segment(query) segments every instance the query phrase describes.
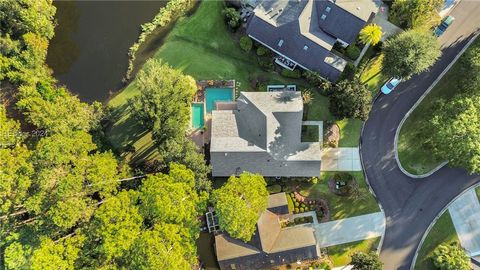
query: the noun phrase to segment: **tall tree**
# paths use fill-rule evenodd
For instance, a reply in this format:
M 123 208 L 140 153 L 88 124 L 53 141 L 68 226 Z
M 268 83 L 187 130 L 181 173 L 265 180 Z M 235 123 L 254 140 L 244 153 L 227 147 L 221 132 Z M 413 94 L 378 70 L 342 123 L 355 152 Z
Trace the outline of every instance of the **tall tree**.
M 440 17 L 438 13 L 444 5 L 444 0 L 395 0 L 392 5 L 390 15 L 392 21 L 400 26 L 404 28 L 415 28 L 428 29 L 439 23 Z
M 436 62 L 436 60 L 440 57 L 441 53 L 437 39 L 429 32 L 423 31 L 410 30 L 402 33 L 386 41 L 384 45 L 383 71 L 387 76 L 407 79 L 414 75 L 425 71 Z
M 369 24 L 363 28 L 360 32 L 359 34 L 359 38 L 362 43 L 366 45 L 368 44 L 375 45 L 379 43 L 381 39 L 382 35 L 382 28 L 376 24 Z
M 135 83 L 141 93 L 131 99 L 129 103 L 133 114 L 143 125 L 152 130 L 153 138 L 158 144 L 162 144 L 172 138 L 176 138 L 183 135 L 184 137 L 189 124 L 190 114 L 190 106 L 196 89 L 196 85 L 193 78 L 182 74 L 181 71 L 174 69 L 158 60 L 152 59 L 147 61 L 143 68 L 138 74 Z
M 8 118 L 5 107 L 0 102 L 0 148 L 12 146 L 18 144 L 23 140 L 23 136 L 20 129 L 20 122 Z
M 432 260 L 434 264 L 438 269 L 443 270 L 448 270 L 452 269 L 459 270 L 471 270 L 470 259 L 465 252 L 460 246 L 457 242 L 451 242 L 453 243 L 439 245 L 433 252 Z
M 480 46 L 471 46 L 461 57 L 459 61 L 459 66 L 461 77 L 460 75 L 457 81 L 457 86 L 461 89 L 470 93 L 479 94 L 480 92 Z
M 465 168 L 471 173 L 480 173 L 480 96 L 468 97 L 470 96 L 459 95 L 448 101 L 444 100 L 440 100 L 431 120 L 430 119 L 431 141 L 433 153 L 440 158 L 448 160 L 450 166 Z
M 268 201 L 268 192 L 266 188 L 266 183 L 264 179 L 261 175 L 244 172 L 239 177 L 231 176 L 223 186 L 213 192 L 213 200 L 215 204 L 215 208 L 219 218 L 219 222 L 221 229 L 226 231 L 231 236 L 242 240 L 246 242 L 250 240 L 255 231 L 255 226 L 261 213 L 266 209 Z
M 340 119 L 347 118 L 356 118 L 365 121 L 368 117 L 371 107 L 371 94 L 362 83 L 357 80 L 351 81 L 345 80 L 336 84 L 333 89 L 330 98 L 330 110 L 334 116 Z
M 382 270 L 383 268 L 383 264 L 379 259 L 378 255 L 377 254 L 373 252 L 369 253 L 357 252 L 358 253 L 354 253 L 351 257 L 351 263 L 349 264 L 353 265 L 353 269 L 356 270 Z

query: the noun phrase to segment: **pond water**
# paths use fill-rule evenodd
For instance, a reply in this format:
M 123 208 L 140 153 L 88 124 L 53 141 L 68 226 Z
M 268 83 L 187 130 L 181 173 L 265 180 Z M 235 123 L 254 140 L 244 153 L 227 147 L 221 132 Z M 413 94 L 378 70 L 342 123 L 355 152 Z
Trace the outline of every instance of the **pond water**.
M 57 6 L 55 36 L 50 43 L 47 59 L 47 63 L 54 72 L 54 76 L 73 93 L 78 95 L 84 101 L 105 101 L 114 92 L 123 87 L 122 79 L 126 73 L 128 62 L 128 50 L 138 37 L 141 24 L 149 21 L 157 14 L 159 9 L 166 4 L 166 0 L 137 1 L 133 0 L 125 1 L 92 1 L 78 0 L 76 1 L 55 1 L 53 5 Z

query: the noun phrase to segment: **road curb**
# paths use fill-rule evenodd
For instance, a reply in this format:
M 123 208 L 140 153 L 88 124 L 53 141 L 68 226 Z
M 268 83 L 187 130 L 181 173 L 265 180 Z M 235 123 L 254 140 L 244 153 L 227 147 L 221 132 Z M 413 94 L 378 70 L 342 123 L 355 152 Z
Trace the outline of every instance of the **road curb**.
M 411 264 L 410 270 L 414 270 L 419 251 L 423 245 L 423 243 L 425 239 L 431 230 L 438 220 L 448 209 L 451 204 L 461 196 L 468 192 L 472 189 L 474 189 L 480 186 L 480 183 L 476 183 L 461 192 L 461 193 L 454 197 L 454 199 L 452 200 L 437 214 L 434 219 L 427 228 L 427 229 L 423 235 L 421 240 L 415 252 L 415 254 L 413 260 Z
M 401 171 L 410 178 L 419 179 L 427 177 L 433 174 L 439 170 L 449 162 L 447 160 L 436 167 L 431 171 L 425 174 L 417 175 L 412 174 L 405 170 L 400 162 L 398 155 L 398 139 L 400 131 L 403 125 L 406 120 L 415 109 L 438 83 L 457 61 L 474 41 L 476 40 L 480 33 L 476 33 L 474 37 L 470 39 L 467 43 L 462 49 L 449 64 L 436 79 L 429 87 L 421 96 L 404 116 L 396 130 L 395 134 L 394 143 L 394 147 L 395 159 L 398 166 Z
M 386 219 L 384 210 L 373 189 L 371 186 L 366 173 L 365 174 L 365 169 L 363 161 L 362 150 L 361 152 L 362 146 L 362 137 L 366 121 L 365 123 L 364 121 L 362 125 L 361 134 L 359 140 L 359 154 L 362 171 L 363 174 L 366 182 L 368 186 L 369 191 L 374 197 L 383 215 L 383 219 L 384 223 L 383 230 L 377 249 L 376 253 L 379 254 L 383 245 L 385 235 L 386 227 Z M 376 101 L 379 95 L 377 95 L 373 101 L 372 104 Z

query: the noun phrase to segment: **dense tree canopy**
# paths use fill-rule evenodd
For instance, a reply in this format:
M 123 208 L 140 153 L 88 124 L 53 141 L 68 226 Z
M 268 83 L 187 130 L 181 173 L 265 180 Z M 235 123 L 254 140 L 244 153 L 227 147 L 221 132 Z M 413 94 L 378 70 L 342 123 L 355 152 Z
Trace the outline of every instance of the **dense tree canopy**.
M 425 71 L 434 64 L 436 60 L 440 57 L 441 53 L 437 40 L 429 31 L 421 31 L 411 30 L 402 33 L 386 41 L 384 45 L 383 72 L 389 77 L 394 77 L 407 79 L 414 75 Z
M 457 82 L 457 87 L 468 93 L 477 95 L 480 94 L 480 46 L 471 46 L 462 56 L 459 61 L 459 65 L 460 70 L 459 74 L 462 74 Z
M 345 80 L 336 84 L 331 92 L 330 101 L 330 110 L 334 116 L 340 119 L 347 118 L 355 118 L 360 119 L 365 121 L 368 117 L 371 107 L 371 94 L 362 83 L 357 80 L 351 81 Z
M 390 16 L 390 20 L 400 26 L 404 28 L 419 28 L 428 29 L 435 25 L 439 23 L 440 17 L 438 13 L 444 4 L 444 0 L 394 0 L 391 7 Z
M 469 97 L 464 95 L 459 95 L 448 101 L 440 100 L 431 120 L 430 121 L 431 141 L 433 153 L 440 158 L 448 160 L 450 166 L 465 168 L 472 173 L 480 173 L 480 96 Z
M 23 137 L 20 128 L 20 122 L 8 118 L 5 107 L 1 103 L 0 105 L 0 148 L 15 145 L 22 141 Z
M 358 253 L 354 253 L 351 257 L 351 263 L 349 264 L 353 265 L 353 269 L 356 270 L 382 270 L 383 268 L 383 264 L 379 259 L 378 255 L 377 254 L 373 252 L 369 253 L 357 252 Z
M 433 262 L 436 267 L 441 270 L 448 270 L 452 269 L 459 270 L 467 270 L 471 269 L 470 259 L 465 252 L 456 241 L 451 243 L 439 245 L 433 252 L 433 257 L 432 255 Z
M 261 213 L 266 209 L 268 201 L 268 192 L 266 188 L 266 183 L 264 179 L 261 175 L 244 172 L 239 177 L 231 176 L 226 183 L 220 188 L 214 191 L 212 196 L 216 206 L 216 213 L 218 214 L 220 227 L 227 232 L 231 236 L 242 240 L 246 242 L 250 240 L 255 231 L 255 226 Z
M 138 74 L 135 83 L 141 93 L 130 100 L 130 105 L 133 115 L 144 125 L 152 131 L 153 137 L 158 144 L 162 144 L 172 138 L 183 137 L 188 127 L 190 118 L 190 107 L 196 88 L 195 80 L 191 77 L 186 75 L 155 59 L 148 60 L 143 68 Z

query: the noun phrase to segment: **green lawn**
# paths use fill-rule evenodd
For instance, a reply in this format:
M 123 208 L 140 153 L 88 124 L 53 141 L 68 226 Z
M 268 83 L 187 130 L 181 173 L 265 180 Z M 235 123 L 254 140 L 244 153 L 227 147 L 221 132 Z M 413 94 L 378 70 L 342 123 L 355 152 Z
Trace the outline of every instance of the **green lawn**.
M 433 108 L 436 101 L 441 98 L 448 100 L 461 91 L 456 87 L 457 79 L 463 75 L 460 72 L 461 58 L 455 64 L 425 98 L 406 120 L 400 131 L 398 142 L 398 153 L 399 159 L 404 169 L 413 174 L 426 174 L 444 161 L 440 159 L 435 159 L 432 155 L 431 147 L 428 145 L 429 135 L 433 131 L 425 129 L 432 114 Z M 470 47 L 469 49 L 480 46 L 480 39 L 477 39 Z
M 367 253 L 371 251 L 376 251 L 380 241 L 380 237 L 376 237 L 378 238 L 373 238 L 344 244 L 333 246 L 327 248 L 329 256 L 333 263 L 334 267 L 340 267 L 338 266 L 348 265 L 351 261 L 351 255 L 357 252 L 363 252 Z
M 322 172 L 319 180 L 317 184 L 300 184 L 300 193 L 305 196 L 312 198 L 322 198 L 328 201 L 330 211 L 331 219 L 336 220 L 372 213 L 380 211 L 379 207 L 374 197 L 369 191 L 362 172 L 350 172 L 355 178 L 359 186 L 362 196 L 356 199 L 354 198 L 335 195 L 328 189 L 328 180 L 332 178 L 335 172 Z
M 419 251 L 415 264 L 415 270 L 434 270 L 438 269 L 434 266 L 430 257 L 434 249 L 439 245 L 443 243 L 448 243 L 454 241 L 458 241 L 458 237 L 449 213 L 447 210 L 438 220 L 432 228 L 425 239 Z
M 305 120 L 314 121 L 335 121 L 339 125 L 340 131 L 340 136 L 339 147 L 357 147 L 359 144 L 359 140 L 363 122 L 361 120 L 353 119 L 336 120 L 334 116 L 330 113 L 329 108 L 329 99 L 316 91 L 312 91 L 312 95 L 313 99 L 312 103 L 304 106 L 305 114 L 304 116 Z
M 388 80 L 381 72 L 382 67 L 383 55 L 379 55 L 369 60 L 364 69 L 360 75 L 360 81 L 366 84 L 366 86 L 372 94 L 372 96 L 376 95 L 380 90 L 381 86 Z
M 319 127 L 316 125 L 304 125 L 303 127 L 302 125 L 301 136 L 301 141 L 304 142 L 318 142 L 319 140 Z
M 476 187 L 475 190 L 476 194 L 478 199 L 480 200 L 480 187 Z

